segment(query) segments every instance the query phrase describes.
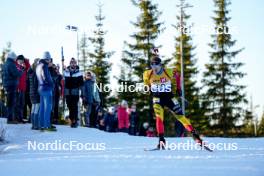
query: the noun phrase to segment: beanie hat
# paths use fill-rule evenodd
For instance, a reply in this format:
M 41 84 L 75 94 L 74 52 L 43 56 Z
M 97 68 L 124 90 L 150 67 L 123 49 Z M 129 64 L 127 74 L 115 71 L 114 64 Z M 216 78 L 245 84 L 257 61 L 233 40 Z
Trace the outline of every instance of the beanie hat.
M 75 58 L 71 58 L 70 63 L 74 62 L 77 63 Z
M 128 105 L 126 100 L 122 100 L 121 103 L 122 106 L 127 106 Z
M 15 53 L 11 51 L 7 54 L 6 58 L 9 58 L 15 60 L 17 57 Z
M 25 60 L 25 57 L 23 55 L 19 55 L 18 57 L 17 55 L 17 60 Z
M 42 59 L 49 60 L 51 60 L 52 59 L 50 53 L 47 51 L 46 50 L 43 54 L 43 55 Z
M 160 64 L 161 63 L 161 59 L 157 56 L 154 56 L 151 61 L 152 64 L 153 62 L 157 64 Z

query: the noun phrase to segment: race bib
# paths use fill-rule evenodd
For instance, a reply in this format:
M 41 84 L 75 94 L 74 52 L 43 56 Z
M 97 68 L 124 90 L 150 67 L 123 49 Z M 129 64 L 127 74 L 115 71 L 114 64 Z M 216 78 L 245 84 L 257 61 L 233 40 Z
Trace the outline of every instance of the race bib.
M 154 97 L 153 100 L 153 104 L 158 103 L 160 103 L 160 98 Z

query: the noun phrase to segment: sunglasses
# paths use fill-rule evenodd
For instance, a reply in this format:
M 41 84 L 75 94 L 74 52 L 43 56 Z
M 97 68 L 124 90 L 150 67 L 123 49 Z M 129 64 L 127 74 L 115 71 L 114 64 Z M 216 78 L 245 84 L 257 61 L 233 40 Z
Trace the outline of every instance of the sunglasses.
M 151 62 L 151 65 L 156 66 L 161 64 L 158 62 Z

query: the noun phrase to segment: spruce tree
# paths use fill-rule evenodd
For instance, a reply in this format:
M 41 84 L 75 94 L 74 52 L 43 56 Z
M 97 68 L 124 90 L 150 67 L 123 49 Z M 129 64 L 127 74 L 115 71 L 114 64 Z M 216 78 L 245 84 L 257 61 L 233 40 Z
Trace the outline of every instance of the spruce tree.
M 132 64 L 129 62 L 128 62 L 125 64 L 120 65 L 120 76 L 117 78 L 120 90 L 118 90 L 118 100 L 125 100 L 129 102 L 130 103 L 132 103 L 132 101 L 135 97 L 134 93 L 129 92 L 129 90 L 125 89 L 132 85 L 134 86 L 136 84 L 133 82 L 132 73 Z M 126 59 L 125 49 L 124 51 L 123 49 L 122 56 L 121 60 Z
M 131 43 L 125 42 L 128 48 L 128 49 L 124 51 L 124 56 L 121 61 L 127 66 L 131 67 L 131 71 L 132 79 L 134 85 L 137 83 L 142 83 L 143 81 L 142 75 L 145 70 L 150 68 L 150 63 L 153 56 L 152 50 L 155 46 L 158 48 L 162 46 L 155 44 L 155 42 L 160 34 L 164 29 L 162 27 L 163 23 L 158 21 L 161 13 L 158 9 L 158 5 L 149 0 L 132 0 L 133 5 L 139 9 L 140 13 L 137 18 L 136 22 L 132 22 L 132 24 L 135 28 L 135 32 L 130 35 L 132 41 Z M 145 116 L 148 114 L 145 120 L 152 121 L 153 117 L 152 101 L 151 96 L 141 93 L 132 93 L 137 102 L 138 109 L 143 109 L 144 106 L 148 113 L 145 111 L 141 114 Z M 133 99 L 128 99 L 129 103 L 133 101 Z
M 91 63 L 89 67 L 90 70 L 94 73 L 95 73 L 98 86 L 102 88 L 101 90 L 102 104 L 104 108 L 108 104 L 109 104 L 108 100 L 110 93 L 110 91 L 104 91 L 103 87 L 108 86 L 109 86 L 110 78 L 109 72 L 110 74 L 111 68 L 110 58 L 114 53 L 113 51 L 109 52 L 105 51 L 105 41 L 104 37 L 106 34 L 108 32 L 103 30 L 103 21 L 105 18 L 102 13 L 102 4 L 98 4 L 98 9 L 99 11 L 95 18 L 97 22 L 96 25 L 96 30 L 94 30 L 94 36 L 89 38 L 93 47 L 93 52 L 90 52 L 89 55 Z
M 235 60 L 236 56 L 244 49 L 233 50 L 232 48 L 236 44 L 236 40 L 232 40 L 230 32 L 229 34 L 228 21 L 231 19 L 228 15 L 230 12 L 227 7 L 231 4 L 229 0 L 214 0 L 215 8 L 215 17 L 213 17 L 214 22 L 216 31 L 212 36 L 213 41 L 209 45 L 213 51 L 210 51 L 210 62 L 205 65 L 206 69 L 203 76 L 203 85 L 206 89 L 204 96 L 204 100 L 203 104 L 206 112 L 206 114 L 211 121 L 211 124 L 217 129 L 223 132 L 224 137 L 228 134 L 228 130 L 230 130 L 235 127 L 237 120 L 241 118 L 242 111 L 241 104 L 246 102 L 244 90 L 245 86 L 237 83 L 238 80 L 242 79 L 246 74 L 240 71 L 240 70 L 243 63 L 239 62 Z

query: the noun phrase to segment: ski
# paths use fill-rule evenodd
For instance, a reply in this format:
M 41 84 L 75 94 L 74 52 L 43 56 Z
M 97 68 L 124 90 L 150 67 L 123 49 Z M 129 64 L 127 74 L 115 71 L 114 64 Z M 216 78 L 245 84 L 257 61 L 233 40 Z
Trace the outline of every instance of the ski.
M 198 142 L 199 144 L 201 147 L 201 148 L 206 150 L 210 152 L 213 152 L 213 150 L 208 147 L 203 141 L 203 140 L 197 142 L 196 140 L 197 144 Z
M 212 152 L 214 151 L 207 146 L 203 146 L 204 149 L 210 152 Z
M 154 151 L 161 150 L 159 148 L 144 148 L 144 151 Z
M 166 150 L 170 150 L 170 148 L 162 149 L 155 147 L 157 148 L 144 148 L 144 151 L 160 151 L 158 150 L 162 151 Z

